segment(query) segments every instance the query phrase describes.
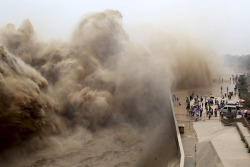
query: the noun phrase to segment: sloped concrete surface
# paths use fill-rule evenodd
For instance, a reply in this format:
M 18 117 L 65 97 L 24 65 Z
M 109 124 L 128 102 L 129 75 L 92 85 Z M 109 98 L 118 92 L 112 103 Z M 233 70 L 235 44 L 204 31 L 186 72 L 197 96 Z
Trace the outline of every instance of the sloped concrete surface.
M 208 167 L 206 166 L 220 167 L 224 167 L 224 166 L 212 143 L 210 142 L 212 141 L 203 141 L 205 142 L 198 143 L 196 147 L 197 151 L 197 159 L 196 166 L 201 166 Z
M 197 156 L 197 162 L 201 162 L 196 164 L 199 167 L 199 164 L 204 164 L 206 160 L 211 158 L 210 155 L 211 156 L 216 156 L 218 155 L 222 163 L 225 167 L 249 167 L 250 165 L 250 155 L 247 151 L 244 144 L 241 140 L 240 136 L 236 128 L 237 127 L 227 127 L 223 126 L 220 121 L 215 119 L 213 120 L 209 120 L 197 122 L 194 123 L 194 128 L 197 134 L 198 140 L 198 144 L 206 142 L 212 145 L 217 154 L 210 154 L 206 155 L 206 159 L 202 160 L 203 156 Z M 202 154 L 202 151 L 199 153 L 200 150 L 197 150 L 197 154 Z M 203 154 L 207 154 L 206 149 L 204 149 Z M 205 165 L 208 166 L 214 166 L 212 162 L 211 164 Z M 206 148 L 210 148 L 208 146 L 202 146 Z M 213 160 L 215 157 L 212 158 Z

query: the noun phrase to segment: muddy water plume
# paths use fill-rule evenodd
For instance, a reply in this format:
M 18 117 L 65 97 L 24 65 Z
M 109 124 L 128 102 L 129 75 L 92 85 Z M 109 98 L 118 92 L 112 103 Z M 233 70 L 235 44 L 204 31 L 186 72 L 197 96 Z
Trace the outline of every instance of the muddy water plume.
M 111 10 L 102 12 L 89 14 L 84 17 L 75 28 L 69 41 L 65 42 L 53 41 L 46 43 L 40 41 L 29 20 L 25 20 L 17 30 L 11 23 L 0 30 L 1 55 L 0 60 L 0 118 L 1 122 L 0 129 L 0 150 L 2 154 L 9 150 L 21 145 L 23 141 L 31 140 L 38 137 L 39 141 L 44 141 L 48 136 L 65 135 L 75 131 L 80 127 L 92 134 L 101 131 L 107 127 L 118 126 L 124 122 L 134 128 L 145 129 L 156 126 L 165 119 L 170 111 L 166 111 L 169 99 L 170 87 L 190 87 L 204 84 L 204 80 L 199 77 L 207 76 L 205 82 L 209 84 L 212 73 L 206 57 L 194 45 L 181 42 L 181 39 L 175 39 L 182 44 L 177 46 L 170 43 L 157 42 L 157 38 L 151 41 L 156 44 L 145 49 L 145 46 L 133 43 L 123 28 L 121 22 L 122 16 L 120 12 Z M 163 48 L 159 53 L 159 45 Z

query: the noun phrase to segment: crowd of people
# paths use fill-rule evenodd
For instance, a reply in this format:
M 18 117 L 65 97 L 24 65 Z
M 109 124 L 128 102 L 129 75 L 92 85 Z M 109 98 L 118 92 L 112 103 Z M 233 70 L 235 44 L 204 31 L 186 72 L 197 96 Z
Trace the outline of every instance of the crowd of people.
M 199 99 L 198 95 L 194 97 L 191 94 L 190 98 L 191 96 L 190 100 L 187 96 L 186 98 L 186 102 L 187 106 L 186 108 L 189 115 L 195 117 L 195 120 L 198 121 L 203 115 L 203 108 L 204 108 L 206 116 L 210 119 L 213 114 L 216 118 L 217 116 L 217 112 L 218 112 L 217 108 L 213 109 L 211 105 L 212 105 L 211 101 L 206 98 L 208 97 L 203 98 L 202 95 Z M 219 103 L 217 99 L 215 99 L 215 105 L 218 104 L 219 106 Z M 190 106 L 190 101 L 193 100 L 194 100 L 194 102 L 192 106 Z M 222 102 L 220 104 L 224 105 L 224 101 L 220 101 Z
M 207 116 L 210 120 L 212 116 L 217 117 L 219 112 L 221 116 L 223 112 L 223 107 L 227 104 L 230 99 L 231 101 L 232 96 L 236 96 L 236 92 L 238 91 L 239 92 L 237 84 L 237 82 L 236 83 L 234 89 L 234 91 L 230 92 L 228 86 L 226 87 L 226 91 L 227 92 L 223 93 L 223 86 L 221 86 L 221 98 L 219 101 L 216 97 L 215 99 L 211 93 L 210 96 L 207 95 L 199 97 L 197 94 L 196 97 L 194 92 L 191 93 L 189 97 L 186 97 L 186 107 L 188 115 L 195 118 L 194 120 L 196 121 L 201 120 L 202 116 L 204 115 L 203 112 L 205 112 L 205 116 Z M 173 102 L 178 105 L 180 106 L 181 104 L 179 100 L 179 98 L 174 95 L 173 96 Z M 236 74 L 236 77 L 232 76 L 232 79 L 230 76 L 230 80 L 237 81 L 238 76 Z M 219 77 L 219 81 L 223 81 L 223 77 L 221 80 Z M 216 82 L 216 79 L 214 79 L 213 82 Z M 192 100 L 192 106 L 190 103 Z M 226 99 L 227 97 L 227 101 Z

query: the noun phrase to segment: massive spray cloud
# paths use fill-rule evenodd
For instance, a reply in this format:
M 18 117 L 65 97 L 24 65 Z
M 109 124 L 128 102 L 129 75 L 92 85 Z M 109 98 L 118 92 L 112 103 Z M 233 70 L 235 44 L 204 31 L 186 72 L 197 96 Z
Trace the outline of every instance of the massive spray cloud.
M 25 64 L 20 58 L 7 54 L 1 46 L 0 51 L 1 54 L 0 59 L 0 95 L 1 99 L 0 104 L 0 115 L 1 124 L 0 129 L 1 149 L 13 144 L 29 138 L 33 135 L 37 135 L 41 133 L 44 135 L 48 135 L 52 133 L 58 133 L 60 127 L 57 116 L 58 108 L 54 100 L 47 95 L 48 83 L 38 72 L 31 67 Z
M 0 118 L 1 122 L 0 131 L 1 151 L 22 141 L 38 135 L 43 136 L 57 134 L 66 129 L 73 129 L 80 126 L 92 131 L 96 131 L 101 127 L 111 124 L 117 124 L 124 122 L 140 127 L 148 127 L 159 123 L 166 114 L 165 110 L 171 87 L 184 88 L 206 84 L 210 82 L 212 73 L 205 54 L 193 45 L 176 38 L 174 43 L 162 42 L 162 40 L 152 39 L 149 47 L 141 46 L 130 41 L 122 26 L 121 21 L 122 16 L 120 12 L 111 10 L 86 15 L 75 28 L 70 41 L 66 42 L 53 41 L 49 43 L 40 42 L 30 22 L 26 19 L 18 29 L 10 24 L 0 30 L 0 44 L 3 46 L 0 51 L 1 55 L 0 60 Z M 207 76 L 204 80 L 203 75 Z

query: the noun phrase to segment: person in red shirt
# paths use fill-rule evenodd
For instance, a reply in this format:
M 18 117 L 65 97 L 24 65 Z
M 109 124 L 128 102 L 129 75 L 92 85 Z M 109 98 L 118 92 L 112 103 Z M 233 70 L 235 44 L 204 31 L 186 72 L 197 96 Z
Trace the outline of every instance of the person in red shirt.
M 217 117 L 217 109 L 215 109 L 214 113 L 215 111 L 215 117 Z
M 200 111 L 200 117 L 202 117 L 203 108 L 201 108 Z

